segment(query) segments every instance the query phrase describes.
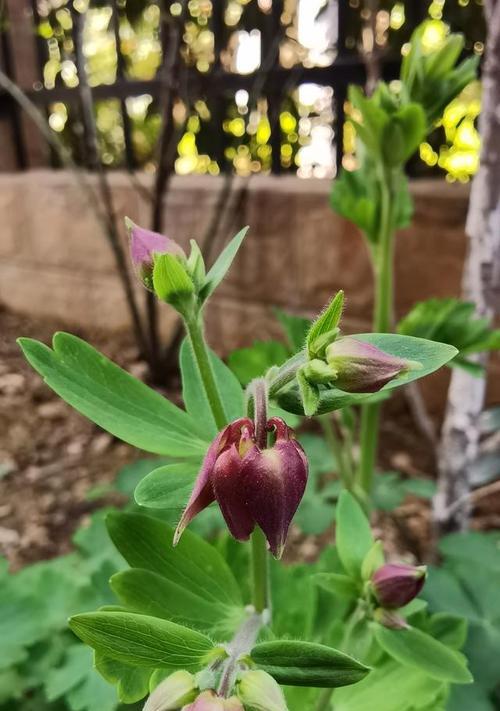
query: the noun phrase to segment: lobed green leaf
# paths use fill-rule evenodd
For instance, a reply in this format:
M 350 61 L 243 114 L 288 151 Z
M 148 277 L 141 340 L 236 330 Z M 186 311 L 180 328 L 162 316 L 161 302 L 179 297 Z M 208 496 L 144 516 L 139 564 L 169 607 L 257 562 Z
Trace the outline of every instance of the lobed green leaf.
M 132 445 L 152 453 L 186 458 L 203 456 L 208 445 L 199 435 L 197 427 L 190 416 L 153 390 L 116 365 L 80 338 L 66 333 L 56 333 L 53 339 L 53 349 L 35 340 L 24 338 L 18 340 L 27 360 L 57 394 L 82 414 L 115 436 Z

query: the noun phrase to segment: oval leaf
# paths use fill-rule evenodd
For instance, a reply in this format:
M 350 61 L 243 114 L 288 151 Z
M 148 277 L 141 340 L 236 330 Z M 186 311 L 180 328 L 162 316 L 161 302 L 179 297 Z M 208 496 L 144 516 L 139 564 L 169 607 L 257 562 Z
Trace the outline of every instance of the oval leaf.
M 349 575 L 357 579 L 361 578 L 362 567 L 366 556 L 371 551 L 373 544 L 373 538 L 369 522 L 361 507 L 354 497 L 348 491 L 342 490 L 336 509 L 336 548 L 342 564 Z
M 473 679 L 466 665 L 465 658 L 457 652 L 453 650 L 416 628 L 397 630 L 390 629 L 375 623 L 374 628 L 375 639 L 385 652 L 402 664 L 421 669 L 434 679 L 461 684 L 471 683 Z
M 133 568 L 111 576 L 110 585 L 120 603 L 131 611 L 151 616 L 158 617 L 204 630 L 214 628 L 227 616 L 228 608 L 222 604 L 210 600 L 198 593 L 187 589 L 174 582 L 148 570 Z
M 173 529 L 164 522 L 141 514 L 118 512 L 112 512 L 106 519 L 107 528 L 112 541 L 131 567 L 150 570 L 209 600 L 241 605 L 241 594 L 237 583 L 226 562 L 215 548 L 190 531 L 185 531 L 178 545 L 174 549 L 171 544 L 173 537 Z
M 208 653 L 214 649 L 214 645 L 210 639 L 204 635 L 188 628 L 162 619 L 132 613 L 112 612 L 95 612 L 77 615 L 71 618 L 69 624 L 74 633 L 84 642 L 104 655 L 132 665 L 145 667 L 190 668 L 200 665 Z
M 148 508 L 168 510 L 182 510 L 189 497 L 200 466 L 199 462 L 186 461 L 182 463 L 172 463 L 155 469 L 141 480 L 135 490 L 134 496 L 137 504 Z
M 250 655 L 253 661 L 262 669 L 273 676 L 278 683 L 295 686 L 310 686 L 320 688 L 334 688 L 356 683 L 365 677 L 370 669 L 350 656 L 328 646 L 302 641 L 284 641 L 263 642 L 253 648 Z

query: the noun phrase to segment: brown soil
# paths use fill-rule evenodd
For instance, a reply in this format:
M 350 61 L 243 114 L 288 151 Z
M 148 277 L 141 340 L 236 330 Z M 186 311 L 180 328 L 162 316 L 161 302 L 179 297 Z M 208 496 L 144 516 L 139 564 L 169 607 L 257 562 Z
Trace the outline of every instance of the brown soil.
M 81 416 L 57 397 L 41 380 L 25 361 L 15 341 L 21 335 L 37 338 L 49 344 L 55 328 L 49 321 L 35 321 L 0 311 L 0 554 L 7 557 L 13 569 L 66 552 L 71 549 L 71 535 L 85 517 L 94 509 L 106 503 L 120 503 L 115 494 L 89 500 L 87 492 L 97 486 L 111 482 L 120 468 L 143 455 L 104 432 Z M 412 420 L 405 398 L 399 394 L 386 407 L 381 440 L 381 464 L 385 470 L 397 470 L 408 476 L 433 477 L 435 473 L 434 456 Z M 376 526 L 389 552 L 410 552 L 420 559 L 428 557 L 431 529 L 430 504 L 416 498 L 411 498 L 395 511 L 378 517 Z M 137 351 L 131 339 L 95 332 L 76 333 L 87 339 L 100 350 L 138 377 L 145 377 L 145 364 L 137 359 Z M 310 559 L 314 557 L 327 538 L 304 537 L 295 532 L 290 548 L 293 558 Z M 474 526 L 482 528 L 499 525 L 500 504 L 498 494 L 483 502 Z

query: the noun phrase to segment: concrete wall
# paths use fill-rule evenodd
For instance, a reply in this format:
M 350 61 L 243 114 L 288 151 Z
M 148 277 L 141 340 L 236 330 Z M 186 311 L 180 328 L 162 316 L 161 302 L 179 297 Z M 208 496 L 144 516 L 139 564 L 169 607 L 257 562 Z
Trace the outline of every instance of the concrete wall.
M 242 207 L 231 228 L 234 233 L 245 223 L 251 226 L 245 247 L 240 252 L 227 279 L 208 308 L 209 337 L 225 351 L 280 333 L 271 312 L 274 304 L 302 314 L 312 314 L 322 307 L 336 289 L 345 288 L 347 299 L 344 325 L 351 330 L 369 329 L 372 300 L 372 278 L 364 244 L 356 229 L 331 211 L 328 204 L 329 181 L 303 181 L 294 177 L 255 177 L 248 181 L 236 181 L 235 189 Z M 112 255 L 88 197 L 71 172 L 41 171 L 0 175 L 0 303 L 15 311 L 58 320 L 62 327 L 102 327 L 113 331 L 128 328 L 128 316 Z M 416 203 L 414 226 L 399 234 L 397 248 L 397 313 L 402 316 L 418 299 L 458 295 L 466 243 L 464 229 L 468 195 L 467 187 L 438 181 L 416 182 L 412 188 Z M 175 177 L 166 205 L 166 232 L 186 245 L 189 238 L 202 236 L 211 218 L 223 183 L 223 178 Z M 114 173 L 110 176 L 117 212 L 145 225 L 149 223 L 148 201 L 132 186 L 127 174 Z M 163 331 L 171 325 L 169 309 L 163 309 Z M 229 236 L 220 234 L 217 250 Z M 141 182 L 148 188 L 151 180 L 143 175 Z M 95 176 L 86 179 L 95 187 Z

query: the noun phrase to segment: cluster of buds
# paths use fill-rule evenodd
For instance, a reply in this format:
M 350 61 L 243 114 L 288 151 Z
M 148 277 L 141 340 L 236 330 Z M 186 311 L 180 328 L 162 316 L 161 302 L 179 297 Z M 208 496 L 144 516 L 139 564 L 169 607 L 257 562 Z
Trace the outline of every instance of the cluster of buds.
M 408 626 L 404 618 L 398 614 L 397 610 L 408 604 L 418 596 L 422 589 L 426 578 L 426 567 L 387 563 L 376 570 L 371 577 L 370 588 L 378 607 L 375 614 L 376 619 L 386 626 L 397 629 L 404 628 Z
M 349 393 L 375 393 L 392 380 L 411 370 L 422 368 L 420 363 L 401 358 L 385 352 L 371 343 L 352 336 L 341 336 L 338 326 L 343 306 L 343 292 L 339 291 L 325 311 L 313 324 L 307 338 L 306 348 L 307 360 L 297 371 L 297 378 L 305 414 L 314 415 L 319 405 L 321 387 L 336 388 Z
M 308 475 L 308 464 L 303 449 L 294 437 L 293 432 L 281 418 L 273 417 L 267 421 L 267 430 L 274 433 L 275 441 L 272 446 L 265 448 L 258 447 L 256 440 L 254 423 L 248 418 L 241 418 L 231 423 L 220 432 L 209 448 L 194 486 L 193 491 L 175 532 L 174 545 L 176 544 L 185 528 L 194 517 L 213 502 L 217 501 L 231 534 L 239 541 L 248 540 L 256 525 L 263 531 L 271 551 L 276 558 L 281 557 L 290 524 L 304 493 Z
M 287 711 L 287 706 L 281 688 L 273 678 L 265 672 L 260 670 L 253 670 L 242 672 L 238 678 L 231 696 L 227 698 L 219 694 L 213 689 L 200 690 L 195 676 L 184 670 L 180 670 L 172 674 L 159 684 L 149 697 L 142 711 Z
M 171 305 L 182 314 L 188 313 L 203 287 L 205 280 L 205 264 L 199 248 L 195 241 L 191 239 L 191 251 L 189 258 L 179 244 L 167 236 L 142 228 L 126 217 L 126 224 L 129 236 L 131 259 L 138 278 L 148 290 L 152 291 L 162 300 Z

